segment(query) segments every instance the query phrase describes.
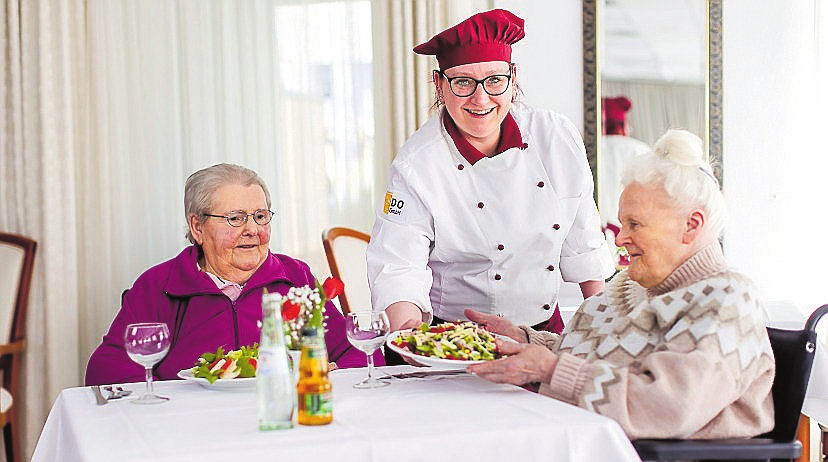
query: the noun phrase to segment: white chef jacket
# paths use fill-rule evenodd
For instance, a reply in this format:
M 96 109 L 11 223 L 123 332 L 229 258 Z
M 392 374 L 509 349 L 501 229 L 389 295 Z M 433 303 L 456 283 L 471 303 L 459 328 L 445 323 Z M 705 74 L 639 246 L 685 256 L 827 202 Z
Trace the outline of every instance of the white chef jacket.
M 604 135 L 602 139 L 602 148 L 598 164 L 599 208 L 602 224 L 611 223 L 618 225 L 620 224 L 617 217 L 618 209 L 618 202 L 622 191 L 621 182 L 621 174 L 626 163 L 634 157 L 640 154 L 651 151 L 651 147 L 642 141 L 623 135 Z
M 374 310 L 382 310 L 397 301 L 410 301 L 426 312 L 447 320 L 465 319 L 464 308 L 500 315 L 519 325 L 535 325 L 552 317 L 561 281 L 578 282 L 607 279 L 614 271 L 593 197 L 593 182 L 580 135 L 570 121 L 556 113 L 515 103 L 511 111 L 526 144 L 524 149 L 512 148 L 493 157 L 485 157 L 472 165 L 459 153 L 441 121 L 442 112 L 428 121 L 403 146 L 393 162 L 388 188 L 378 210 L 367 253 L 368 276 Z

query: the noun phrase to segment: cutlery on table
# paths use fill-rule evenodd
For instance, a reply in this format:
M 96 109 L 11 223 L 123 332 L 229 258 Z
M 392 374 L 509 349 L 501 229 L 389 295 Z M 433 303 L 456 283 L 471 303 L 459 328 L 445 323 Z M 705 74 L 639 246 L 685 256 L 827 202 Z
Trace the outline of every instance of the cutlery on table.
M 464 370 L 436 370 L 434 371 L 419 371 L 395 374 L 388 375 L 378 378 L 380 379 L 397 378 L 395 379 L 418 378 L 422 378 L 434 376 L 443 376 L 466 375 L 472 375 Z
M 132 391 L 119 386 L 107 386 L 103 388 L 109 393 L 107 400 L 112 400 L 121 398 L 131 395 Z
M 89 388 L 92 390 L 95 396 L 97 405 L 104 405 L 108 403 L 107 399 L 104 397 L 100 386 L 90 386 Z

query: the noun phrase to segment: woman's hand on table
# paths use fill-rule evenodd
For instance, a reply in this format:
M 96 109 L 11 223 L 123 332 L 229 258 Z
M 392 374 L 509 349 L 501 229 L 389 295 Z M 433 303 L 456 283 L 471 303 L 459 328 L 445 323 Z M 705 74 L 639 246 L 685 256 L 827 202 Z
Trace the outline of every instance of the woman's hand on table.
M 522 330 L 509 321 L 501 317 L 483 313 L 468 308 L 464 310 L 464 315 L 470 320 L 476 323 L 490 332 L 496 334 L 508 337 L 520 343 L 528 343 L 527 334 Z
M 498 339 L 495 342 L 499 351 L 507 357 L 468 366 L 467 371 L 490 381 L 498 383 L 508 383 L 516 385 L 522 385 L 539 382 L 546 383 L 550 381 L 559 357 L 543 346 L 530 344 L 520 344 Z

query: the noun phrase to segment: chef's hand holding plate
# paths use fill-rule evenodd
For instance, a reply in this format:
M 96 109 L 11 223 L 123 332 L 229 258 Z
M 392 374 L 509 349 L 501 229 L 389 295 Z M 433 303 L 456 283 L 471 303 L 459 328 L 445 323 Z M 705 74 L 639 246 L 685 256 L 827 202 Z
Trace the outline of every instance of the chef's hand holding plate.
M 395 302 L 385 309 L 388 316 L 391 324 L 391 331 L 393 332 L 418 328 L 423 322 L 423 313 L 414 303 L 402 301 L 403 302 Z M 426 365 L 422 364 L 407 356 L 402 356 L 403 360 L 410 365 L 420 367 L 425 367 Z
M 430 321 L 430 316 L 425 316 L 424 314 L 416 304 L 406 301 L 394 302 L 385 309 L 386 313 L 390 321 L 392 332 L 411 329 L 419 327 L 421 323 Z

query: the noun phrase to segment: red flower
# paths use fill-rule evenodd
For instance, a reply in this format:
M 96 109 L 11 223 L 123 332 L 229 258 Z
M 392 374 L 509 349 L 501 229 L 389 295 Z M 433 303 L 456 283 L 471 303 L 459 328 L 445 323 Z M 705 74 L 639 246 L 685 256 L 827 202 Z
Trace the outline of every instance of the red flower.
M 332 277 L 328 277 L 323 284 L 322 289 L 323 287 L 324 294 L 327 299 L 331 299 L 335 298 L 343 292 L 344 288 L 344 283 L 338 279 Z
M 283 321 L 289 321 L 297 318 L 301 311 L 301 306 L 289 300 L 284 300 L 282 307 L 282 317 Z

